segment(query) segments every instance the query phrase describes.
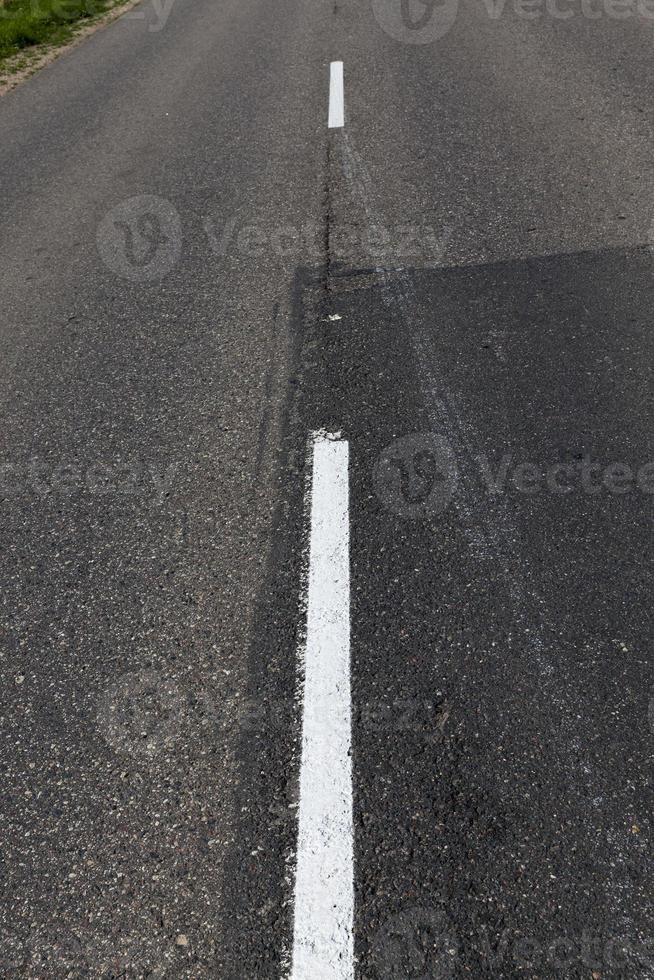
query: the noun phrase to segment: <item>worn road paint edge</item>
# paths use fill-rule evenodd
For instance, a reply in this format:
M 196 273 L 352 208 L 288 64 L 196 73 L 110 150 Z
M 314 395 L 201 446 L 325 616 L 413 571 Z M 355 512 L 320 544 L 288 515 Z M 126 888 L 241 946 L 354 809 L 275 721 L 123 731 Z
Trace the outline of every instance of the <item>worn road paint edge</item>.
M 303 715 L 292 965 L 291 980 L 354 980 L 353 924 L 354 890 L 351 736 L 350 656 L 349 481 L 349 442 L 325 433 L 315 433 L 313 440 L 309 535 L 309 556 L 306 633 L 304 658 Z
M 330 63 L 330 82 L 329 101 L 328 128 L 342 128 L 344 125 L 344 73 L 342 60 Z

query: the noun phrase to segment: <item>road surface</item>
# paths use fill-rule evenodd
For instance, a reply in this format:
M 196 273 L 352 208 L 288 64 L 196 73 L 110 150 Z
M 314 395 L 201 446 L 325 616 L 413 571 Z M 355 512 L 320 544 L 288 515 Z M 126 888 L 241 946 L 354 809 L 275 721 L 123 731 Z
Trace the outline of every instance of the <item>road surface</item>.
M 346 980 L 654 977 L 652 878 L 654 366 L 654 135 L 654 19 L 646 4 L 446 2 L 263 0 L 147 0 L 0 99 L 0 292 L 2 744 L 2 976 Z

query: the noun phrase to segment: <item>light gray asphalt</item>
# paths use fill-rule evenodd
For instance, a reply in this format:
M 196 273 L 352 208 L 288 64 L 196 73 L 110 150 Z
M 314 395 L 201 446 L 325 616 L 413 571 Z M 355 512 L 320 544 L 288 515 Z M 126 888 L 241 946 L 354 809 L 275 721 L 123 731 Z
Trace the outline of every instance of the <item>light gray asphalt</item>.
M 289 293 L 286 266 L 276 255 L 254 260 L 237 243 L 243 225 L 258 222 L 267 228 L 321 213 L 324 88 L 315 36 L 324 36 L 319 10 L 237 3 L 174 4 L 164 31 L 150 32 L 150 21 L 122 20 L 65 56 L 0 102 L 3 485 L 2 552 L 3 714 L 3 974 L 21 976 L 217 976 L 225 953 L 221 927 L 231 914 L 222 897 L 224 863 L 234 836 L 235 747 L 248 676 L 246 651 L 269 546 L 268 526 L 279 496 L 273 477 L 290 360 Z M 153 195 L 164 243 L 150 266 L 148 227 L 111 253 L 111 210 L 140 195 Z M 236 219 L 235 239 L 221 245 L 225 224 Z M 113 216 L 139 222 L 138 210 Z
M 527 18 L 508 5 L 492 17 L 481 0 L 434 7 L 425 22 L 443 29 L 426 44 L 398 18 L 401 4 L 176 0 L 167 18 L 146 3 L 67 54 L 0 101 L 0 409 L 2 413 L 2 808 L 1 974 L 10 977 L 280 977 L 290 945 L 299 712 L 296 700 L 306 439 L 312 428 L 340 429 L 350 439 L 352 464 L 353 684 L 358 978 L 654 977 L 654 926 L 651 900 L 652 492 L 652 340 L 654 169 L 653 20 L 609 15 Z M 346 128 L 326 131 L 328 64 L 337 57 L 345 62 Z M 560 494 L 555 466 L 572 487 Z

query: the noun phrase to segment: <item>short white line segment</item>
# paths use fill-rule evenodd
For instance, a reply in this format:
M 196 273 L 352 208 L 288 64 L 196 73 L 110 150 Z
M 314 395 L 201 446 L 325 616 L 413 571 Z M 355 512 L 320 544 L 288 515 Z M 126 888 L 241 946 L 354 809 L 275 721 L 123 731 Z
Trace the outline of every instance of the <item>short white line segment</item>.
M 313 442 L 309 563 L 297 864 L 296 868 L 292 980 L 354 980 L 353 927 L 354 893 L 351 739 L 350 648 L 349 492 L 348 483 L 349 448 L 347 441 L 317 433 Z
M 343 65 L 343 61 L 331 62 L 330 69 L 330 82 L 329 105 L 328 128 L 342 128 L 344 125 L 344 86 Z

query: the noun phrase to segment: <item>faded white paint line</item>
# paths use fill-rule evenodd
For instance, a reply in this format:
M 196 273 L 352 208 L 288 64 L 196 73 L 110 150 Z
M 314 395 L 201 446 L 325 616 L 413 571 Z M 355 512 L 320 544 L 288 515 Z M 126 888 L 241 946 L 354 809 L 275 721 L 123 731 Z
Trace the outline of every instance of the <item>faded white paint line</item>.
M 307 618 L 297 862 L 295 892 L 292 980 L 351 980 L 354 976 L 353 930 L 354 891 L 351 736 L 350 659 L 350 612 L 348 442 L 335 437 L 316 433 L 313 443 Z
M 342 128 L 344 125 L 344 86 L 343 61 L 331 62 L 330 69 L 330 84 L 329 103 L 328 128 Z

